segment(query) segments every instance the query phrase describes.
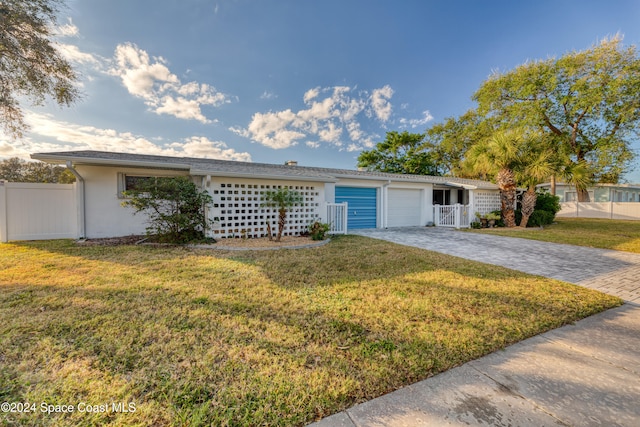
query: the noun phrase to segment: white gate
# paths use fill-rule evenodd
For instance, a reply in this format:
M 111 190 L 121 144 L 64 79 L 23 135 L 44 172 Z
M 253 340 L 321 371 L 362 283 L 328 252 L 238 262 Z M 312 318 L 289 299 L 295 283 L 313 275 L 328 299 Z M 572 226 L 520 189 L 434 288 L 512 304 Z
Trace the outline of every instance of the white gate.
M 330 226 L 329 233 L 332 234 L 347 234 L 347 224 L 348 206 L 347 201 L 343 203 L 326 203 L 326 216 L 327 222 Z
M 78 237 L 78 222 L 75 193 L 75 184 L 47 184 L 25 183 L 11 183 L 0 181 L 0 242 L 6 242 L 10 240 L 37 240 Z
M 434 223 L 436 226 L 462 228 L 466 228 L 470 226 L 470 206 L 468 205 L 454 204 L 456 205 L 434 205 Z

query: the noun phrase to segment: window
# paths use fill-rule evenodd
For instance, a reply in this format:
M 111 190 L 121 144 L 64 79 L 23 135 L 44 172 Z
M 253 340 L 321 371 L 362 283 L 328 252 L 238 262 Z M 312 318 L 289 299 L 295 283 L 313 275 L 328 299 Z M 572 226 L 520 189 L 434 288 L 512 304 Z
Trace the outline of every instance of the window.
M 145 176 L 135 176 L 125 175 L 124 184 L 124 191 L 130 191 L 139 189 L 140 187 L 149 183 L 149 181 L 155 180 L 155 177 Z
M 150 181 L 154 181 L 159 178 L 172 178 L 168 176 L 133 175 L 122 173 L 118 173 L 118 198 L 125 198 L 122 193 L 125 191 L 130 191 L 139 189 L 143 185 L 147 184 Z
M 433 204 L 436 205 L 450 205 L 450 190 L 440 190 L 436 189 L 434 190 L 433 191 Z
M 578 200 L 576 191 L 565 191 L 564 196 L 564 201 L 567 202 L 577 202 Z M 588 191 L 589 198 L 590 202 L 595 202 L 595 195 L 594 191 Z

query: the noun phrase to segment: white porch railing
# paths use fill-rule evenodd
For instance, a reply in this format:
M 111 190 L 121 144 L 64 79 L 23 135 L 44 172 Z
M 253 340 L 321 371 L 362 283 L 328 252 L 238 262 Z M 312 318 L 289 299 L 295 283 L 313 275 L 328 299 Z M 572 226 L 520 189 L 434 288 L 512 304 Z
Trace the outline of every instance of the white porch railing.
M 326 221 L 330 227 L 328 233 L 333 234 L 347 234 L 347 224 L 348 206 L 346 202 L 343 203 L 326 203 Z
M 434 205 L 434 223 L 436 226 L 462 228 L 466 228 L 470 226 L 470 216 L 471 210 L 469 205 L 454 204 L 456 205 Z

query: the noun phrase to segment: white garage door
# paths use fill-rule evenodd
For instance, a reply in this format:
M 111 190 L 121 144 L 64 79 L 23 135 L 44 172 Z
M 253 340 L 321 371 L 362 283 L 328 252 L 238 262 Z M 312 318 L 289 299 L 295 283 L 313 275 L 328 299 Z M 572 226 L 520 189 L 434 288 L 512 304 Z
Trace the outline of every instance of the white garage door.
M 387 223 L 388 227 L 413 226 L 425 225 L 421 223 L 421 190 L 411 189 L 388 189 L 388 219 Z

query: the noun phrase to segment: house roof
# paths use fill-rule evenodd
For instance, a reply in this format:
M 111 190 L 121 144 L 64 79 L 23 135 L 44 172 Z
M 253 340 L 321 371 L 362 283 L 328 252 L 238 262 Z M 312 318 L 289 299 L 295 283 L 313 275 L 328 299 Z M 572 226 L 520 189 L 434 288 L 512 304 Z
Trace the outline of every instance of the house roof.
M 428 183 L 470 189 L 499 189 L 496 185 L 486 181 L 447 177 L 387 173 L 383 172 L 285 165 L 184 157 L 178 157 L 108 152 L 87 150 L 77 151 L 41 153 L 32 154 L 31 158 L 51 163 L 65 163 L 69 161 L 76 165 L 115 166 L 162 169 L 181 170 L 187 171 L 192 175 L 210 175 L 230 177 L 261 178 L 331 182 L 336 182 L 343 178 L 414 183 Z
M 635 184 L 631 183 L 627 184 L 620 184 L 599 183 L 589 186 L 589 189 L 600 187 L 598 188 L 605 188 L 633 190 L 640 190 L 640 184 Z M 563 182 L 557 182 L 555 186 L 570 187 L 574 188 L 576 185 Z M 552 183 L 544 183 L 537 186 L 538 187 L 550 187 Z

